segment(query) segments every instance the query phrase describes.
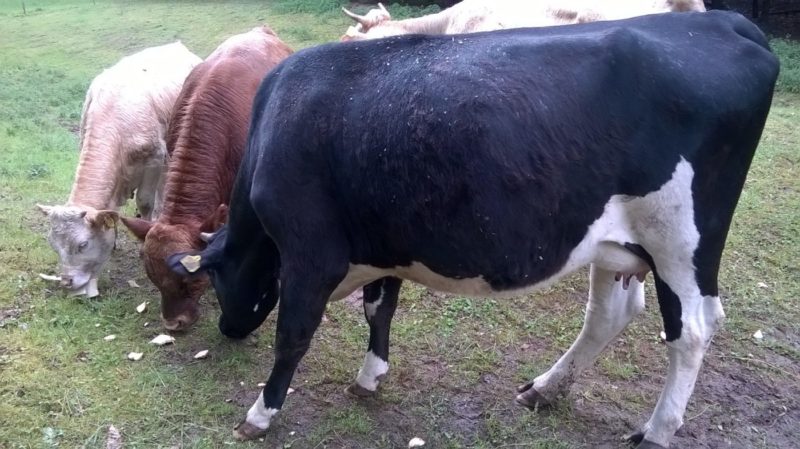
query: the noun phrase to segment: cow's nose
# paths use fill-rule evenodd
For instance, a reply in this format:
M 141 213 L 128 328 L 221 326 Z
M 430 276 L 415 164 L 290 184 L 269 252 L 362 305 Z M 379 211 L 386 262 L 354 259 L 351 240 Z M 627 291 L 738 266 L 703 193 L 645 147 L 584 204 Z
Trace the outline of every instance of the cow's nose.
M 73 283 L 73 278 L 70 276 L 65 276 L 61 275 L 60 285 L 63 287 L 68 288 L 72 287 Z
M 164 327 L 168 330 L 173 331 L 182 331 L 186 330 L 190 327 L 196 322 L 198 317 L 192 314 L 183 313 L 172 319 L 164 319 L 162 318 Z

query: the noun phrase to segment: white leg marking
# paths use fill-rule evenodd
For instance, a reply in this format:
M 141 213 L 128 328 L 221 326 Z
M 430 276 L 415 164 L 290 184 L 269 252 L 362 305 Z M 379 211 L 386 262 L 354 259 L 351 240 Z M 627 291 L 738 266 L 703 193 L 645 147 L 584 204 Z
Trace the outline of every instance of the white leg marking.
M 669 367 L 665 385 L 653 414 L 643 429 L 647 440 L 667 447 L 670 439 L 683 423 L 683 416 L 690 397 L 693 391 L 697 376 L 701 366 L 704 354 L 715 332 L 720 326 L 724 318 L 724 312 L 719 297 L 704 296 L 697 295 L 695 300 L 681 300 L 682 310 L 681 318 L 683 325 L 680 338 L 668 343 Z
M 713 335 L 725 316 L 718 297 L 702 296 L 696 281 L 696 269 L 693 258 L 700 240 L 700 235 L 695 225 L 692 191 L 693 169 L 687 161 L 680 159 L 671 180 L 656 193 L 647 196 L 636 206 L 641 206 L 637 214 L 645 219 L 635 231 L 643 244 L 653 257 L 658 274 L 680 300 L 682 328 L 679 338 L 667 343 L 668 348 L 669 366 L 664 388 L 651 418 L 642 429 L 646 440 L 668 447 L 669 441 L 682 424 L 686 406 L 693 390 L 703 357 Z
M 615 272 L 602 269 L 593 264 L 590 271 L 590 289 L 584 325 L 575 342 L 550 370 L 534 379 L 534 389 L 548 400 L 552 401 L 560 394 L 565 392 L 582 371 L 593 364 L 599 354 L 627 325 L 630 321 L 644 309 L 644 283 L 636 282 L 626 291 L 621 284 L 615 280 Z
M 260 429 L 267 429 L 273 416 L 280 410 L 272 408 L 266 409 L 263 398 L 263 389 L 257 400 L 249 410 L 246 417 L 246 422 Z
M 381 286 L 380 294 L 377 300 L 372 303 L 364 302 L 364 308 L 368 319 L 372 319 L 375 315 L 379 306 L 381 305 L 385 297 L 385 287 Z
M 369 351 L 365 357 L 363 365 L 359 371 L 356 381 L 360 386 L 370 391 L 376 391 L 379 383 L 379 377 L 386 374 L 388 371 L 388 362 L 383 360 L 371 351 Z

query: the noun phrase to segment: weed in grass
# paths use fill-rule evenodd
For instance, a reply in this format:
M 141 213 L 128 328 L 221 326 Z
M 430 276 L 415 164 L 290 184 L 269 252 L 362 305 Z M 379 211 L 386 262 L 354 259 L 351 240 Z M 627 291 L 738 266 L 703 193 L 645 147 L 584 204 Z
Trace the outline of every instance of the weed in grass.
M 29 168 L 28 173 L 28 178 L 30 179 L 43 178 L 49 176 L 51 172 L 50 168 L 45 164 L 35 164 Z

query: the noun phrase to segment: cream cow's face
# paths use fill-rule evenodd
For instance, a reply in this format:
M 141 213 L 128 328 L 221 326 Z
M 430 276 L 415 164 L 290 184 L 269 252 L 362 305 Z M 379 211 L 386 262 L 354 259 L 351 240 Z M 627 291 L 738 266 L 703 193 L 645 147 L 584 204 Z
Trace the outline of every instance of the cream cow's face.
M 115 244 L 118 215 L 116 211 L 104 210 L 99 211 L 91 207 L 77 206 L 44 206 L 37 206 L 50 220 L 50 227 L 47 240 L 59 256 L 61 286 L 75 292 L 85 289 L 90 282 L 98 277 L 101 268 L 110 257 Z

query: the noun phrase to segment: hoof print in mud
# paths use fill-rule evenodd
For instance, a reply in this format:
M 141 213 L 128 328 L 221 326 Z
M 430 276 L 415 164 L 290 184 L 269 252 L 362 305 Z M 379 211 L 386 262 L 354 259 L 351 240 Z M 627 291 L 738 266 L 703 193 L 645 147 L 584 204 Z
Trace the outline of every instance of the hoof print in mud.
M 253 440 L 262 437 L 266 435 L 268 429 L 261 429 L 251 424 L 246 421 L 242 421 L 234 427 L 233 431 L 233 435 L 236 440 L 243 441 Z
M 519 404 L 533 410 L 537 410 L 551 406 L 550 402 L 533 387 L 533 383 L 528 383 L 517 387 L 518 394 L 514 400 Z

